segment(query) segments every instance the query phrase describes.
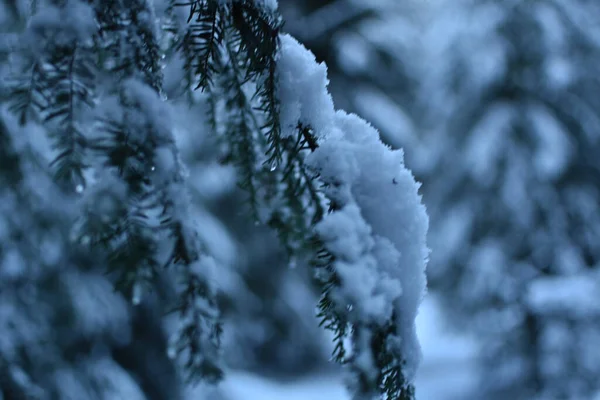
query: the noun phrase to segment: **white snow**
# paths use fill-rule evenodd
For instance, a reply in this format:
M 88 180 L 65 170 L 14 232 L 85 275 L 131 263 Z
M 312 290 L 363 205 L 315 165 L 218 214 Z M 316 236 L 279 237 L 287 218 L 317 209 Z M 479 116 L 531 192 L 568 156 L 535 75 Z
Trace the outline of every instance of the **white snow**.
M 284 133 L 293 134 L 298 122 L 309 124 L 323 137 L 329 134 L 333 127 L 334 103 L 326 88 L 328 84 L 327 71 L 325 64 L 317 64 L 313 54 L 288 35 L 282 35 L 280 54 L 277 64 L 277 72 L 279 76 L 278 97 L 281 104 L 280 115 L 281 126 Z
M 400 281 L 384 271 L 377 269 L 378 258 L 373 254 L 376 243 L 373 238 L 371 230 L 361 217 L 359 208 L 354 205 L 350 205 L 326 218 L 317 228 L 320 237 L 328 243 L 328 249 L 339 257 L 334 266 L 342 281 L 343 289 L 340 293 L 335 293 L 336 299 L 343 308 L 350 304 L 353 308 L 353 314 L 357 314 L 359 318 L 375 321 L 380 324 L 384 324 L 391 316 L 393 303 L 402 293 Z M 378 254 L 382 260 L 386 257 L 391 257 L 393 261 L 397 261 L 399 255 L 394 248 L 386 248 L 380 244 Z
M 131 138 L 137 142 L 143 143 L 148 141 L 158 144 L 173 143 L 173 127 L 171 110 L 168 104 L 160 99 L 159 94 L 154 91 L 151 87 L 136 79 L 127 79 L 122 85 L 125 102 L 129 107 L 124 107 L 120 104 L 115 104 L 116 108 L 109 109 L 108 112 L 115 113 L 109 117 L 115 119 L 115 115 L 121 114 L 125 111 L 123 123 L 127 123 Z
M 74 41 L 81 42 L 88 42 L 97 31 L 93 9 L 82 1 L 68 0 L 64 7 L 46 6 L 32 17 L 30 23 L 30 29 L 33 34 L 26 36 L 27 41 L 35 48 L 45 51 L 44 47 L 49 37 L 52 42 L 57 45 L 64 44 L 70 44 Z
M 419 186 L 404 165 L 402 150 L 394 151 L 382 143 L 376 130 L 357 116 L 334 110 L 333 102 L 327 90 L 326 66 L 316 63 L 315 56 L 290 36 L 282 35 L 278 67 L 282 126 L 291 130 L 298 121 L 313 128 L 320 147 L 307 157 L 307 163 L 320 172 L 322 180 L 330 185 L 326 192 L 327 196 L 339 203 L 341 210 L 326 216 L 316 229 L 338 261 L 335 266 L 343 279 L 340 290 L 333 295 L 341 299 L 352 298 L 361 311 L 350 313 L 352 322 L 380 322 L 389 318 L 391 309 L 381 303 L 395 299 L 392 306 L 398 313 L 398 329 L 401 342 L 401 352 L 405 362 L 404 373 L 408 380 L 413 380 L 420 358 L 420 350 L 415 330 L 415 317 L 425 291 L 425 269 L 428 252 L 425 241 L 428 219 L 418 193 Z M 358 290 L 358 282 L 363 284 L 362 291 Z

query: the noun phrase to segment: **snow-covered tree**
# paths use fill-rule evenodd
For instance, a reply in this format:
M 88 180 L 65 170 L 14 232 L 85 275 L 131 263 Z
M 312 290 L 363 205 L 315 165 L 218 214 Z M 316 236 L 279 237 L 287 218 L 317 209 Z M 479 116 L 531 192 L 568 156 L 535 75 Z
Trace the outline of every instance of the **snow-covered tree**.
M 34 396 L 85 398 L 169 398 L 153 388 L 161 365 L 168 369 L 173 358 L 187 379 L 218 382 L 227 368 L 221 353 L 223 318 L 218 299 L 229 266 L 215 252 L 189 191 L 189 172 L 178 149 L 186 135 L 208 135 L 216 141 L 221 162 L 233 165 L 248 202 L 237 211 L 256 223 L 270 228 L 278 236 L 290 264 L 308 265 L 320 292 L 319 319 L 335 336 L 334 358 L 348 368 L 348 384 L 355 399 L 414 399 L 412 381 L 421 355 L 413 323 L 425 288 L 426 234 L 428 221 L 413 177 L 403 164 L 403 152 L 391 150 L 381 142 L 377 131 L 358 117 L 335 110 L 327 88 L 326 68 L 296 40 L 282 32 L 275 1 L 174 1 L 156 9 L 149 0 L 38 0 L 26 7 L 16 2 L 16 10 L 27 16 L 3 66 L 7 76 L 2 88 L 5 122 L 7 197 L 17 196 L 2 214 L 3 218 L 28 218 L 34 222 L 15 221 L 11 240 L 2 249 L 2 273 L 23 278 L 25 288 L 40 295 L 6 300 L 7 308 L 13 312 L 1 321 L 14 332 L 1 356 L 7 391 L 39 391 Z M 183 69 L 182 92 L 192 105 L 187 110 L 177 98 L 170 99 L 164 69 L 169 61 Z M 179 123 L 196 101 L 204 102 L 208 125 Z M 165 321 L 170 335 L 166 345 L 159 316 L 168 309 L 174 317 Z M 50 250 L 39 248 L 45 232 L 54 241 Z M 11 319 L 20 314 L 23 324 L 14 329 Z M 27 310 L 38 307 L 46 308 L 27 319 Z M 2 289 L 4 296 L 16 284 Z M 145 360 L 143 352 L 157 356 Z M 177 387 L 178 373 L 171 380 Z
M 598 191 L 600 104 L 597 96 L 600 59 L 599 10 L 596 1 L 523 1 L 447 2 L 439 9 L 430 33 L 431 68 L 425 97 L 432 114 L 431 134 L 424 140 L 428 151 L 418 171 L 425 184 L 425 201 L 432 215 L 432 262 L 429 275 L 433 290 L 443 291 L 448 318 L 459 326 L 467 326 L 483 341 L 482 398 L 567 399 L 592 398 L 600 389 L 597 378 L 600 371 L 597 346 L 600 330 L 597 296 L 600 254 L 600 195 Z

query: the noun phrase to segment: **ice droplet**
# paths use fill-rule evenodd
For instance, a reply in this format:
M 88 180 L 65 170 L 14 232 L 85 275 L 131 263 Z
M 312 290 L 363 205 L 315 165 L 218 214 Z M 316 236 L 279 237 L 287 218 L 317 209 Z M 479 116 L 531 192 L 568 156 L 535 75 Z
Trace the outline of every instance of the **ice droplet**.
M 83 185 L 79 184 L 77 185 L 76 185 L 75 189 L 77 193 L 82 193 L 84 189 Z
M 278 165 L 276 161 L 273 161 L 270 166 L 270 171 L 273 172 L 277 169 Z
M 156 169 L 155 165 L 154 167 L 153 165 L 150 169 L 152 170 L 150 171 L 155 171 Z
M 353 306 L 352 304 L 348 304 L 346 307 L 347 311 L 349 311 L 349 312 L 353 310 Z

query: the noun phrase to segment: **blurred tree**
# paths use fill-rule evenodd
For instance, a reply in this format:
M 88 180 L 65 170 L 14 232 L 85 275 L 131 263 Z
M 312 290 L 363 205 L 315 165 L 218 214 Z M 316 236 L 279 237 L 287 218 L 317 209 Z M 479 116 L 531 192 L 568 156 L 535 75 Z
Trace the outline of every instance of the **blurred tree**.
M 591 399 L 600 389 L 597 341 L 600 337 L 600 312 L 597 293 L 600 283 L 600 101 L 597 95 L 600 82 L 600 11 L 598 2 L 538 0 L 534 1 L 471 1 L 438 3 L 432 10 L 436 15 L 427 39 L 430 58 L 424 95 L 429 109 L 429 130 L 417 174 L 424 182 L 424 197 L 432 218 L 431 242 L 433 250 L 429 272 L 431 289 L 443 292 L 450 322 L 473 330 L 483 342 L 482 397 L 488 399 Z

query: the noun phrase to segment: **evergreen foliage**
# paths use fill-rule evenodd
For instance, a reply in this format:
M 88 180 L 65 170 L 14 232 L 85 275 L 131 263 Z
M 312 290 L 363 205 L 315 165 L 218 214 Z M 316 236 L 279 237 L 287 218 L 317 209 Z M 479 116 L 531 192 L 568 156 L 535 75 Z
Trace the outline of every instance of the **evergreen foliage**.
M 190 209 L 186 175 L 175 140 L 175 127 L 164 90 L 163 63 L 176 58 L 183 60 L 186 92 L 199 88 L 207 94 L 210 126 L 226 150 L 223 161 L 235 163 L 255 221 L 273 228 L 281 240 L 291 264 L 309 262 L 322 293 L 318 311 L 323 325 L 335 333 L 334 359 L 353 372 L 349 385 L 356 400 L 384 396 L 385 400 L 415 399 L 411 382 L 418 359 L 413 318 L 424 288 L 426 218 L 411 174 L 403 167 L 402 157 L 382 145 L 375 130 L 353 116 L 335 113 L 326 88 L 324 72 L 308 52 L 281 35 L 282 21 L 272 2 L 199 0 L 169 3 L 164 16 L 157 17 L 150 0 L 120 1 L 49 0 L 36 2 L 10 65 L 13 72 L 3 100 L 17 117 L 21 130 L 34 125 L 48 134 L 53 146 L 51 166 L 56 184 L 48 183 L 68 213 L 53 215 L 74 249 L 68 261 L 79 266 L 92 259 L 105 270 L 117 290 L 136 305 L 152 290 L 159 290 L 164 273 L 175 279 L 177 298 L 172 308 L 180 322 L 167 350 L 170 357 L 179 359 L 189 379 L 217 382 L 224 376 L 220 348 L 222 325 L 213 273 L 219 268 L 200 239 Z M 292 56 L 316 71 L 305 89 L 323 100 L 323 117 L 307 110 L 316 106 L 302 96 L 293 103 L 282 95 L 282 87 L 301 83 L 284 81 L 279 59 Z M 369 185 L 330 162 L 338 144 L 362 171 L 362 166 L 382 175 Z M 375 299 L 372 306 L 349 302 L 351 288 L 360 273 L 369 278 L 369 289 L 356 297 L 357 301 Z M 386 228 L 374 209 L 387 206 L 403 227 Z M 363 242 L 357 250 L 340 245 L 339 230 L 345 227 L 349 236 Z M 5 165 L 18 174 L 18 156 L 7 143 Z M 361 198 L 361 191 L 371 191 L 382 203 L 374 205 Z M 305 111 L 290 121 L 290 107 L 298 106 Z M 361 144 L 375 159 L 359 158 Z M 415 270 L 412 278 L 390 269 Z M 392 207 L 397 195 L 402 197 L 403 207 Z M 36 380 L 35 367 L 26 366 L 32 380 Z M 288 53 L 282 54 L 282 39 L 286 40 Z M 165 22 L 164 31 L 158 29 L 159 18 Z M 2 140 L 10 141 L 10 134 L 3 133 Z M 62 279 L 59 271 L 51 279 Z M 81 266 L 79 273 L 91 273 Z

